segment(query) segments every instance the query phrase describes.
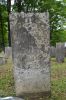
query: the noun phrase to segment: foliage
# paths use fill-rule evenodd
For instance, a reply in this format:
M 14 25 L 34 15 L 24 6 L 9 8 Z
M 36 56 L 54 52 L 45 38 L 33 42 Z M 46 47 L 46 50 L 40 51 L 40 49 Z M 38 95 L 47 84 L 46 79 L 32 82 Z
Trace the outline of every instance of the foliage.
M 17 12 L 23 11 L 27 13 L 28 12 L 41 12 L 48 11 L 49 13 L 49 17 L 50 21 L 49 19 L 50 23 L 49 21 L 50 25 L 50 34 L 51 32 L 50 36 L 51 42 L 50 40 L 51 45 L 55 45 L 57 41 L 58 42 L 61 42 L 59 41 L 63 42 L 66 41 L 65 34 L 63 27 L 63 25 L 66 25 L 66 0 L 56 1 L 58 0 L 15 0 L 15 4 L 13 6 L 13 10 L 15 11 L 19 11 Z M 0 12 L 2 16 L 3 21 L 2 19 L 3 30 L 3 34 L 5 46 L 8 45 L 8 38 L 7 40 L 8 36 L 8 28 L 7 28 L 8 26 L 7 21 L 8 23 L 8 18 L 7 20 L 8 15 L 6 3 L 4 6 L 4 4 L 0 4 L 0 10 L 1 10 Z M 1 30 L 2 31 L 0 27 L 0 47 L 2 47 L 2 40 L 3 42 L 2 38 L 2 34 Z M 3 0 L 4 2 L 6 1 L 4 0 Z M 8 5 L 10 5 L 9 3 Z M 10 7 L 9 8 L 10 10 Z
M 7 27 L 7 15 L 8 17 L 6 5 L 1 5 L 0 3 L 0 48 L 1 50 L 2 46 L 6 46 L 8 42 Z
M 16 5 L 14 5 L 15 10 L 19 12 L 22 11 L 27 12 L 25 13 L 30 12 L 41 12 L 48 11 L 49 12 L 50 24 L 50 34 L 51 32 L 50 36 L 51 42 L 50 40 L 51 45 L 55 45 L 57 41 L 58 42 L 62 40 L 61 39 L 60 37 L 64 35 L 61 35 L 64 33 L 60 34 L 60 33 L 63 29 L 63 24 L 65 23 L 66 15 L 66 4 L 65 6 L 66 0 L 61 1 L 51 0 L 17 0 Z

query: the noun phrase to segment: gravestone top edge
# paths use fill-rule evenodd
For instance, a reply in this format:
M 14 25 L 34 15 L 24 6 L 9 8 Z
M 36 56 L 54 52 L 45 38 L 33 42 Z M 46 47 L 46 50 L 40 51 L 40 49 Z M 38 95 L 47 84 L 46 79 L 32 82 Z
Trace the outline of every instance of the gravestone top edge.
M 13 13 L 15 12 L 13 12 L 9 14 L 11 15 L 9 15 L 10 17 L 10 21 L 13 17 L 18 18 L 16 17 L 22 15 L 20 16 L 25 17 L 25 15 L 29 15 L 28 16 L 29 17 L 30 16 L 31 17 L 33 15 L 39 15 L 37 14 L 41 15 L 40 14 L 44 15 L 49 18 L 49 12 L 40 12 L 42 13 L 38 12 L 35 13 L 33 12 L 28 13 L 30 12 L 26 13 L 22 12 L 18 13 L 20 12 Z M 27 16 L 26 16 L 26 17 L 27 17 Z

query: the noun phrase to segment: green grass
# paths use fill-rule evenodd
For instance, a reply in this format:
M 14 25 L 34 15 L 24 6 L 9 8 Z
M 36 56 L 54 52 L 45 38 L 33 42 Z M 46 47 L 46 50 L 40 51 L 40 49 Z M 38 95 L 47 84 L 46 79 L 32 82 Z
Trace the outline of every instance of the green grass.
M 51 63 L 51 88 L 52 96 L 52 100 L 66 100 L 66 58 L 64 63 L 57 63 L 54 58 L 53 60 L 52 58 Z
M 52 59 L 51 60 L 51 93 L 52 97 L 51 95 L 51 100 L 66 100 L 66 58 L 64 63 L 57 63 L 54 58 Z M 0 66 L 0 96 L 15 96 L 14 82 L 13 73 L 12 61 L 10 60 L 4 65 Z
M 4 65 L 0 66 L 0 95 L 1 97 L 6 96 L 14 96 L 15 94 L 15 93 L 14 89 L 15 91 L 14 86 L 14 80 L 13 75 L 12 62 L 11 60 L 7 60 L 9 61 Z

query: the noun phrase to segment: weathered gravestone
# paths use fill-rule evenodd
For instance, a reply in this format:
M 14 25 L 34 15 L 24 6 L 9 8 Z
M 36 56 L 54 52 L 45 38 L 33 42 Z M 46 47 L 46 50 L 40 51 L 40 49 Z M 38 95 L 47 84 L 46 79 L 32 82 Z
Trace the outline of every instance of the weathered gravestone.
M 65 52 L 64 51 L 65 54 L 65 58 L 66 56 L 66 41 L 64 44 Z
M 56 48 L 53 46 L 51 46 L 50 49 L 50 55 L 51 57 L 55 57 L 56 52 Z
M 5 47 L 5 58 L 10 59 L 8 58 L 12 58 L 12 47 Z
M 44 13 L 26 13 L 20 12 L 22 13 L 12 13 L 10 16 L 10 21 L 12 37 L 12 44 L 13 52 L 14 68 L 14 75 L 15 81 L 16 95 L 19 96 L 31 96 L 50 95 L 50 57 L 49 42 L 50 38 L 49 25 L 49 17 L 48 12 Z
M 6 63 L 5 57 L 0 57 L 0 65 L 2 65 Z
M 0 55 L 0 65 L 2 65 L 6 63 L 6 60 L 4 54 L 5 56 L 4 52 L 1 52 Z
M 56 46 L 56 58 L 57 62 L 61 63 L 64 62 L 64 43 L 57 43 Z
M 16 97 L 3 97 L 5 98 L 0 98 L 0 100 L 24 100 L 24 99 Z

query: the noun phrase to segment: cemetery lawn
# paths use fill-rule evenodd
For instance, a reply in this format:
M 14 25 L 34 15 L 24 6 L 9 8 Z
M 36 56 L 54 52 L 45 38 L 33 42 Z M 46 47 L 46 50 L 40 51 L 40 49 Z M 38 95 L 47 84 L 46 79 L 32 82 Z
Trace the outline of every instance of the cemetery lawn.
M 64 63 L 57 63 L 53 57 L 51 60 L 51 99 L 49 100 L 66 100 L 66 58 Z M 0 95 L 1 97 L 6 96 L 15 96 L 14 83 L 13 72 L 12 61 L 11 60 L 7 60 L 9 61 L 4 65 L 0 65 Z
M 51 59 L 51 89 L 52 99 L 50 100 L 66 100 L 66 58 L 64 63 L 57 63 L 55 59 Z
M 12 62 L 11 60 L 7 60 L 9 61 L 4 65 L 0 65 L 0 95 L 1 97 L 6 96 L 12 96 L 10 95 L 14 96 L 15 95 L 14 86 L 14 80 L 13 75 L 13 71 L 12 67 L 13 69 L 12 65 L 13 67 Z

